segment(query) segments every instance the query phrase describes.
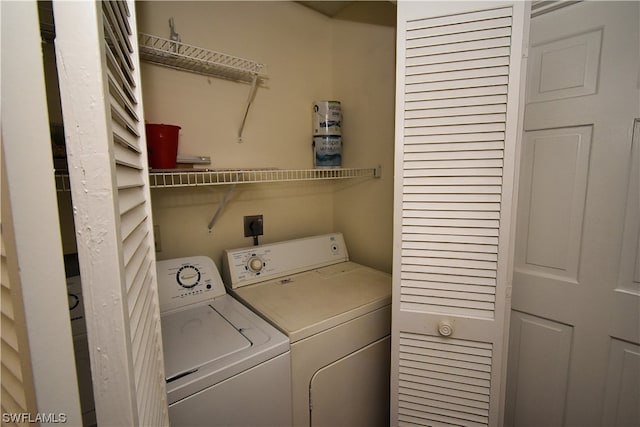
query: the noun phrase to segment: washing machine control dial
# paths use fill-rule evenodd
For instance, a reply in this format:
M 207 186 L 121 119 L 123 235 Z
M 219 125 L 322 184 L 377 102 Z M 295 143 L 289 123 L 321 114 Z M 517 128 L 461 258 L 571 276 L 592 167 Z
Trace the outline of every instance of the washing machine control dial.
M 196 286 L 200 281 L 201 277 L 201 273 L 195 265 L 191 264 L 186 264 L 181 266 L 178 270 L 176 275 L 176 279 L 179 285 L 185 288 L 190 289 Z
M 249 270 L 255 273 L 259 273 L 263 268 L 264 264 L 263 260 L 258 256 L 257 255 L 253 255 L 249 260 L 247 264 Z

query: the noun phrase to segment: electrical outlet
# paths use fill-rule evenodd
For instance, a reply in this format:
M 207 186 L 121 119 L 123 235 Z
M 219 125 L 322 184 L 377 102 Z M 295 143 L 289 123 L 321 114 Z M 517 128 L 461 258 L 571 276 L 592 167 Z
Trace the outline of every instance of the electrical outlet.
M 161 252 L 161 245 L 160 230 L 160 226 L 158 225 L 153 225 L 154 234 L 155 253 Z
M 251 216 L 244 216 L 244 236 L 247 237 L 258 236 L 263 235 L 263 215 L 253 215 Z

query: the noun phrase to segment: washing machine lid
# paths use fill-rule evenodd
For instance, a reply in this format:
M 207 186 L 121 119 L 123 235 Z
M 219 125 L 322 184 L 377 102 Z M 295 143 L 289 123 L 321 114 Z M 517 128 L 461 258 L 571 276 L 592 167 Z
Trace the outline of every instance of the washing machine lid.
M 201 305 L 184 310 L 165 314 L 161 318 L 166 380 L 171 381 L 193 372 L 201 367 L 251 347 L 252 343 L 226 320 L 223 316 L 209 305 Z
M 252 307 L 289 336 L 292 343 L 333 327 L 391 303 L 391 275 L 350 261 L 330 266 L 236 289 L 234 293 L 240 300 Z
M 277 329 L 230 295 L 226 294 L 199 305 L 161 314 L 166 377 L 170 379 L 167 383 L 168 404 L 172 404 L 283 354 L 289 351 L 289 339 Z M 193 334 L 188 341 L 181 333 L 180 325 L 203 316 L 220 328 L 224 335 L 217 335 L 217 331 L 207 331 L 201 335 L 209 335 L 198 339 L 199 334 Z M 228 326 L 222 326 L 221 318 Z M 172 314 L 184 313 L 177 316 Z M 215 313 L 210 314 L 209 309 Z

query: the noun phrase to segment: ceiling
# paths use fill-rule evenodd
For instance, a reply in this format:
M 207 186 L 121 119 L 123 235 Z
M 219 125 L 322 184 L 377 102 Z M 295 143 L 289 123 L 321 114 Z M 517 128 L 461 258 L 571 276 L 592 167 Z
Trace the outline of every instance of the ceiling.
M 350 1 L 297 1 L 297 3 L 307 7 L 329 18 L 357 22 L 394 27 L 396 23 L 396 1 L 384 0 L 354 0 Z
M 338 13 L 344 8 L 354 2 L 350 1 L 299 1 L 297 2 L 308 7 L 318 12 L 330 17 L 334 17 Z

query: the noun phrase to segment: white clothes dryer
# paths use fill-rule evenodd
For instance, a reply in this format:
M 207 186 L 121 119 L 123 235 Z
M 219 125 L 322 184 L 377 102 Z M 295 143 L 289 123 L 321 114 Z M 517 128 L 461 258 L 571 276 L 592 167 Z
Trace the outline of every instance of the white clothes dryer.
M 293 403 L 293 425 L 298 426 L 329 427 L 346 426 L 389 426 L 390 329 L 391 275 L 349 261 L 346 246 L 342 235 L 338 233 L 277 243 L 225 251 L 223 259 L 223 275 L 230 292 L 286 334 L 291 339 L 291 366 Z
M 157 266 L 164 358 L 170 421 L 173 426 L 286 426 L 291 424 L 290 353 L 289 339 L 279 331 L 227 294 L 215 264 L 210 258 L 200 256 L 158 261 Z

